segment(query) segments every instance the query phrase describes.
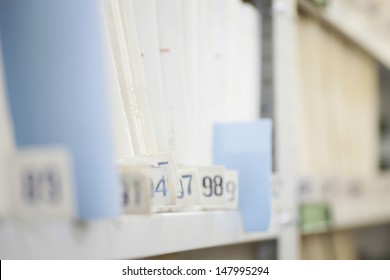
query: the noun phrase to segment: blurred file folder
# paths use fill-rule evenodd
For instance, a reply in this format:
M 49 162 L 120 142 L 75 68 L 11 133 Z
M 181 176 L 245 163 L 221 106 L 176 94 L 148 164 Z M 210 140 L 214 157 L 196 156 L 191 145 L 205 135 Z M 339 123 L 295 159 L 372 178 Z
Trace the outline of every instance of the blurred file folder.
M 12 0 L 0 1 L 0 22 L 5 70 L 11 114 L 13 119 L 16 142 L 19 147 L 54 145 L 63 145 L 71 151 L 75 170 L 79 216 L 83 219 L 110 217 L 119 213 L 119 196 L 114 165 L 114 156 L 104 58 L 102 26 L 98 1 L 90 0 L 81 1 L 75 0 L 30 1 Z
M 7 207 L 6 207 L 9 184 L 7 173 L 6 169 L 8 164 L 7 160 L 9 155 L 13 152 L 14 148 L 14 143 L 12 127 L 10 120 L 6 95 L 6 87 L 3 74 L 3 62 L 1 52 L 1 45 L 0 48 L 0 136 L 0 200 L 0 216 L 4 215 L 6 212 Z
M 219 124 L 215 125 L 214 132 L 214 164 L 227 166 L 225 168 L 235 169 L 239 171 L 239 208 L 243 217 L 244 229 L 248 231 L 265 231 L 268 227 L 271 213 L 270 206 L 271 191 L 272 153 L 271 145 L 272 123 L 270 120 L 257 120 L 259 121 Z

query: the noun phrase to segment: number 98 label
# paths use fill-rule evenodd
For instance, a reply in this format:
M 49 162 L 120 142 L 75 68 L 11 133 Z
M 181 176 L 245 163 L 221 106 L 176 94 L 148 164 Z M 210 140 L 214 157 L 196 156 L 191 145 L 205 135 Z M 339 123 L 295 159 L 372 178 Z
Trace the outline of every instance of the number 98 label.
M 236 171 L 227 170 L 222 166 L 213 166 L 211 167 L 198 167 L 199 176 L 201 185 L 202 206 L 207 209 L 229 209 L 236 208 L 237 204 L 238 175 Z
M 237 209 L 238 205 L 238 172 L 235 170 L 227 170 L 222 166 L 214 166 L 210 167 L 198 167 L 198 171 L 200 180 L 201 188 L 201 202 L 202 206 L 206 209 Z

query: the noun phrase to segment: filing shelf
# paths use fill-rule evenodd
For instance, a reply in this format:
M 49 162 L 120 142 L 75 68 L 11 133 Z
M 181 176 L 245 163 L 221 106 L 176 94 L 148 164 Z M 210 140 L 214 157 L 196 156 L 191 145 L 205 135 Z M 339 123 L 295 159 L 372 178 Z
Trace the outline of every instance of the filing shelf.
M 329 205 L 332 217 L 331 230 L 344 230 L 361 228 L 390 223 L 390 206 L 389 202 L 390 198 L 388 195 L 377 195 L 371 195 L 358 198 L 351 198 L 347 199 L 345 198 L 335 199 L 330 202 Z M 328 229 L 320 229 L 320 227 L 316 227 L 316 229 L 312 231 L 305 231 L 301 233 L 304 235 L 318 234 L 328 232 Z
M 271 226 L 267 232 L 257 233 L 243 233 L 241 216 L 238 211 L 214 211 L 207 212 L 162 213 L 149 215 L 134 215 L 122 216 L 115 219 L 84 223 L 67 221 L 60 222 L 56 221 L 37 221 L 31 222 L 23 221 L 0 221 L 0 259 L 129 259 L 149 257 L 164 254 L 210 247 L 274 239 L 278 237 L 278 232 L 275 226 Z
M 332 9 L 324 8 L 326 9 L 318 9 L 311 3 L 306 0 L 298 0 L 299 7 L 310 14 L 322 20 L 349 38 L 374 57 L 379 61 L 388 67 L 390 67 L 390 57 L 388 54 L 388 48 L 390 41 L 386 35 L 373 28 L 371 28 L 362 22 L 360 18 L 353 15 L 341 15 Z
M 333 228 L 337 230 L 364 227 L 382 224 L 390 222 L 390 211 L 389 196 L 372 195 L 367 197 L 344 200 L 343 199 L 332 201 L 331 208 L 333 212 Z

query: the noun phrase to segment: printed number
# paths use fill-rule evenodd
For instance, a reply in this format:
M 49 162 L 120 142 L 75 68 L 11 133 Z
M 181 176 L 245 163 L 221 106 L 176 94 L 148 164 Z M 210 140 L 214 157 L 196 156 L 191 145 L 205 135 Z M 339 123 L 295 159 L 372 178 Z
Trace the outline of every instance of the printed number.
M 151 196 L 151 198 L 154 198 L 154 194 L 155 196 L 154 192 L 155 192 L 153 179 L 151 177 L 150 180 L 150 188 L 151 192 L 150 190 Z
M 61 191 L 60 184 L 60 178 L 59 173 L 54 171 L 55 170 L 48 170 L 47 174 L 48 190 L 48 194 L 51 201 L 59 201 L 60 197 L 60 189 Z
M 212 180 L 212 178 L 208 176 L 204 177 L 202 182 L 203 186 L 206 190 L 210 190 L 207 192 L 203 192 L 204 196 L 209 197 L 210 197 L 214 194 L 216 196 L 222 196 L 223 192 L 223 179 L 221 176 L 217 175 Z
M 268 267 L 267 267 L 264 269 L 260 267 L 258 269 L 259 275 L 262 273 L 269 275 Z
M 190 195 L 192 194 L 191 185 L 192 179 L 192 175 L 182 175 L 180 179 L 180 185 L 181 191 L 179 196 L 176 197 L 180 199 L 184 197 L 184 189 L 183 182 L 186 178 L 187 184 L 187 194 Z
M 25 170 L 22 174 L 22 195 L 25 200 L 29 203 L 37 203 L 45 201 L 51 203 L 57 203 L 61 198 L 61 183 L 60 176 L 58 171 L 52 168 L 48 168 L 43 170 Z
M 156 186 L 153 180 L 153 178 L 150 178 L 150 184 L 151 194 L 151 198 L 153 198 L 155 197 L 155 193 L 163 193 L 164 198 L 167 194 L 168 190 L 166 184 L 166 176 L 162 175 Z
M 27 202 L 34 203 L 41 199 L 41 187 L 40 189 L 41 182 L 40 184 L 41 179 L 39 175 L 41 174 L 39 173 L 35 173 L 35 175 L 33 171 L 25 171 L 23 174 L 23 196 Z
M 152 198 L 154 197 L 154 193 L 163 193 L 164 198 L 166 196 L 168 191 L 166 185 L 166 177 L 164 176 L 163 175 L 157 184 L 156 188 L 154 188 L 154 184 L 153 180 L 151 180 Z M 167 161 L 157 162 L 158 167 L 166 165 L 169 165 L 169 162 Z
M 122 203 L 125 207 L 126 206 L 129 204 L 129 194 L 127 189 L 126 188 L 126 184 L 125 180 L 122 180 L 123 186 L 124 186 L 123 195 L 123 199 Z
M 217 267 L 216 270 L 217 270 L 217 274 L 215 275 L 258 275 L 265 274 L 269 275 L 268 267 L 263 268 L 261 267 Z
M 214 178 L 215 190 L 215 192 L 214 190 L 216 196 L 221 196 L 223 193 L 223 180 L 221 176 L 215 176 Z
M 235 198 L 236 183 L 233 181 L 228 181 L 226 184 L 226 190 L 229 195 L 230 195 L 228 199 L 228 201 L 232 202 Z
M 161 193 L 162 192 L 164 197 L 166 196 L 167 192 L 166 181 L 165 176 L 162 176 L 157 185 L 155 189 L 156 194 L 157 193 Z
M 124 189 L 123 196 L 123 205 L 126 206 L 130 204 L 132 204 L 139 205 L 141 201 L 141 193 L 140 184 L 139 180 L 133 180 L 129 182 L 129 181 L 124 178 L 122 179 Z
M 227 271 L 225 266 L 220 272 L 218 271 L 219 274 L 227 275 Z

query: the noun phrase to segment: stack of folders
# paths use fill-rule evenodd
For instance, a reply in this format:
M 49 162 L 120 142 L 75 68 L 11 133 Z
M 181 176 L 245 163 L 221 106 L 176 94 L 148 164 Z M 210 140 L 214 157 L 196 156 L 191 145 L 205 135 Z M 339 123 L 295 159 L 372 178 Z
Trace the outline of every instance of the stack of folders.
M 317 185 L 323 185 L 325 189 L 321 190 L 322 193 L 335 190 L 334 185 L 340 185 L 338 189 L 339 193 L 363 193 L 370 190 L 370 183 L 376 178 L 379 161 L 379 135 L 378 131 L 379 121 L 379 77 L 376 61 L 350 41 L 312 19 L 301 15 L 299 28 L 300 42 L 301 88 L 298 100 L 299 112 L 297 125 L 299 125 L 298 142 L 300 146 L 299 171 L 302 177 L 308 176 Z
M 44 204 L 57 199 L 58 213 L 71 215 L 84 219 L 108 217 L 121 213 L 141 213 L 193 209 L 236 209 L 238 202 L 238 173 L 221 165 L 212 165 L 213 127 L 215 123 L 255 120 L 260 116 L 260 60 L 259 11 L 253 6 L 240 0 L 116 0 L 86 1 L 38 0 L 24 6 L 18 1 L 1 1 L 0 22 L 5 74 L 8 90 L 8 101 L 15 133 L 17 170 L 12 172 L 11 180 L 24 190 L 25 197 L 18 203 L 24 207 L 40 207 L 38 213 L 47 213 L 51 206 Z M 40 175 L 22 173 L 25 165 L 41 167 Z M 43 168 L 48 162 L 58 167 L 59 175 Z M 57 154 L 44 148 L 57 147 Z M 1 107 L 1 122 L 6 111 Z M 2 143 L 0 158 L 4 157 Z M 19 215 L 27 211 L 13 211 Z M 36 149 L 34 154 L 25 149 Z M 66 182 L 61 181 L 64 176 L 68 178 Z M 75 199 L 69 199 L 69 192 Z
M 257 119 L 259 115 L 259 71 L 258 12 L 251 6 L 236 0 L 188 1 L 166 0 L 161 1 L 149 0 L 117 0 L 104 2 L 105 37 L 107 41 L 108 59 L 110 65 L 111 93 L 115 108 L 117 148 L 116 158 L 119 159 L 170 150 L 174 151 L 178 163 L 184 165 L 209 165 L 212 161 L 212 124 L 218 121 Z
M 116 156 L 118 168 L 122 174 L 139 173 L 140 165 L 145 165 L 148 173 L 154 173 L 146 166 L 165 168 L 169 175 L 147 175 L 154 178 L 150 188 L 146 188 L 150 194 L 142 194 L 131 187 L 132 183 L 125 183 L 125 200 L 127 212 L 137 212 L 135 202 L 139 197 L 152 195 L 150 211 L 161 211 L 199 207 L 205 209 L 225 208 L 229 209 L 237 207 L 237 172 L 228 170 L 223 166 L 212 166 L 213 127 L 216 122 L 251 120 L 259 118 L 260 86 L 260 65 L 259 14 L 254 7 L 237 0 L 189 1 L 167 0 L 162 1 L 148 0 L 118 0 L 114 1 L 102 1 L 105 38 L 110 81 L 110 92 L 114 105 Z M 143 212 L 145 208 L 141 207 L 138 211 Z

